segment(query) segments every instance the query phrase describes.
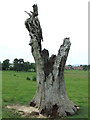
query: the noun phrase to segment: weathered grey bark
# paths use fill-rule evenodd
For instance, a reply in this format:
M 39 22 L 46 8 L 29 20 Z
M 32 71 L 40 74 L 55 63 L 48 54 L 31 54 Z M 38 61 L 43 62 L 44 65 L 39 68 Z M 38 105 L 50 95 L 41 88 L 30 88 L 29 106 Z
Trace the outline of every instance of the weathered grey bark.
M 31 17 L 25 21 L 26 28 L 28 29 L 30 37 L 31 37 L 30 42 L 31 47 L 32 51 L 32 54 L 34 58 L 36 64 L 37 82 L 37 90 L 34 98 L 30 102 L 30 106 L 34 106 L 39 108 L 40 112 L 41 113 L 46 115 L 49 116 L 49 115 L 53 117 L 58 116 L 62 117 L 63 116 L 72 115 L 76 113 L 77 111 L 77 106 L 72 102 L 68 99 L 65 88 L 64 75 L 64 68 L 67 58 L 71 43 L 70 44 L 69 38 L 65 38 L 62 45 L 61 45 L 59 50 L 57 56 L 55 55 L 51 55 L 53 56 L 49 57 L 49 53 L 47 49 L 42 50 L 41 44 L 41 40 L 43 40 L 42 34 L 42 30 L 40 24 L 40 23 L 37 16 L 39 15 L 37 14 L 35 15 L 34 11 L 30 13 L 27 14 Z M 33 10 L 35 6 L 37 8 L 37 6 L 35 4 L 33 7 Z M 35 12 L 38 13 L 38 12 L 39 11 Z M 39 9 L 35 9 L 37 10 Z

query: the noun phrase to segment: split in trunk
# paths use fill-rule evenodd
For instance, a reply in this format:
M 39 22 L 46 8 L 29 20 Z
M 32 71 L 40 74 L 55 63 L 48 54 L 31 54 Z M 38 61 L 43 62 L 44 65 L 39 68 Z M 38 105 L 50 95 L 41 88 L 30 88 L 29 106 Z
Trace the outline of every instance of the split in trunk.
M 62 45 L 61 45 L 57 55 L 52 55 L 50 58 L 48 50 L 44 49 L 42 51 L 41 40 L 43 41 L 42 32 L 42 31 L 38 17 L 38 9 L 37 5 L 33 5 L 33 12 L 30 13 L 26 12 L 30 17 L 25 21 L 25 25 L 29 32 L 30 38 L 30 44 L 33 56 L 36 64 L 37 82 L 37 89 L 36 93 L 34 97 L 30 102 L 30 106 L 37 107 L 39 108 L 40 113 L 41 113 L 48 116 L 54 117 L 58 116 L 62 117 L 70 115 L 75 115 L 73 114 L 77 113 L 77 105 L 76 105 L 68 99 L 65 88 L 64 75 L 64 69 L 67 58 L 71 43 L 70 42 L 69 38 L 65 38 Z

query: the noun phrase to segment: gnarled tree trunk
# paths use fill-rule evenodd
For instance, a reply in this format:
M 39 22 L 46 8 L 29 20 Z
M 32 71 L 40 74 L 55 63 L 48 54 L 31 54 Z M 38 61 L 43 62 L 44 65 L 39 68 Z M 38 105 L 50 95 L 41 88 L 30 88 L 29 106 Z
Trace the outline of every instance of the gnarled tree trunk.
M 30 17 L 25 22 L 26 28 L 28 29 L 30 37 L 30 45 L 32 50 L 32 54 L 34 58 L 36 64 L 37 82 L 37 89 L 36 93 L 34 97 L 30 102 L 30 106 L 34 106 L 39 108 L 41 114 L 44 114 L 48 116 L 52 116 L 53 117 L 58 116 L 62 117 L 63 116 L 72 115 L 76 113 L 77 111 L 77 106 L 72 102 L 68 99 L 65 88 L 64 75 L 64 69 L 67 58 L 71 43 L 70 44 L 69 38 L 65 38 L 62 45 L 61 45 L 57 55 L 53 55 L 50 57 L 49 58 L 49 53 L 47 49 L 42 50 L 41 41 L 42 39 L 43 41 L 42 32 L 42 31 L 39 20 L 38 19 L 38 10 L 37 5 L 33 5 L 33 12 L 30 13 L 26 12 Z

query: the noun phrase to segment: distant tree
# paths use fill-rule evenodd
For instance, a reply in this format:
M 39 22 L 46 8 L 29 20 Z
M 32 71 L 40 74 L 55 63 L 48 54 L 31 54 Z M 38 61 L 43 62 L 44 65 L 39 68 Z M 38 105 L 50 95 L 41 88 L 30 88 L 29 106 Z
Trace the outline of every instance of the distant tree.
M 90 65 L 88 65 L 88 69 L 90 72 Z
M 2 64 L 0 60 L 0 70 L 2 70 Z
M 33 69 L 36 73 L 35 63 L 31 63 L 30 65 L 30 69 Z
M 30 63 L 28 62 L 24 62 L 24 71 L 28 71 L 30 67 Z
M 9 70 L 14 70 L 14 67 L 10 65 L 9 68 Z
M 2 66 L 2 70 L 8 70 L 10 64 L 9 61 L 11 60 L 7 59 L 3 61 Z
M 70 66 L 72 67 L 72 65 L 67 65 Z
M 16 57 L 13 62 L 14 66 L 14 70 L 17 71 L 18 71 L 18 61 L 19 61 Z
M 71 65 L 67 65 L 71 67 L 71 70 L 73 66 Z
M 20 59 L 17 61 L 21 64 L 25 63 L 24 62 L 24 59 Z
M 83 65 L 83 70 L 86 70 L 84 71 L 88 70 L 88 66 L 87 65 Z
M 24 59 L 19 59 L 18 62 L 18 69 L 19 71 L 23 71 L 24 69 Z
M 17 71 L 23 71 L 24 69 L 24 59 L 20 58 L 22 59 L 19 59 L 15 58 L 13 64 L 14 62 L 14 70 Z

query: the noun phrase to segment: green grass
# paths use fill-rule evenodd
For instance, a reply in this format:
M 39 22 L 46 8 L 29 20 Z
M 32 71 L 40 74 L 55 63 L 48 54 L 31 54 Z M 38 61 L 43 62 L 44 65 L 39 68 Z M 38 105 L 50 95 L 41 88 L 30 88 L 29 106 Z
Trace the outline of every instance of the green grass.
M 30 100 L 34 97 L 36 90 L 36 82 L 31 80 L 34 78 L 33 77 L 37 74 L 34 72 L 23 72 L 7 71 L 3 71 L 2 74 L 2 101 L 3 107 L 2 111 L 3 113 L 2 117 L 5 118 L 20 118 L 20 116 L 17 112 L 16 114 L 12 111 L 5 108 L 6 105 L 15 104 L 20 104 L 24 105 L 28 104 Z M 86 71 L 79 71 L 71 70 L 73 71 L 68 70 L 66 71 L 65 72 L 65 79 L 66 89 L 69 99 L 75 103 L 80 107 L 80 109 L 77 114 L 78 115 L 71 116 L 74 118 L 87 118 L 88 116 L 88 72 Z M 27 80 L 27 77 L 31 78 L 30 79 L 30 80 Z
M 78 115 L 72 116 L 75 118 L 88 118 L 88 72 L 86 71 L 70 70 L 66 71 L 65 72 L 65 81 L 67 94 L 70 100 L 72 101 L 80 107 L 80 109 L 77 114 Z
M 3 105 L 11 104 L 13 103 L 17 104 L 15 103 L 22 104 L 26 104 L 31 100 L 35 93 L 36 89 L 36 82 L 34 82 L 32 81 L 33 75 L 34 77 L 36 73 L 32 72 L 34 73 L 28 72 L 30 73 L 26 72 L 21 72 L 7 71 L 3 71 L 2 76 L 2 89 L 3 97 L 2 95 L 3 101 Z M 27 80 L 26 78 L 28 77 L 32 79 L 31 80 Z

